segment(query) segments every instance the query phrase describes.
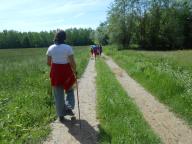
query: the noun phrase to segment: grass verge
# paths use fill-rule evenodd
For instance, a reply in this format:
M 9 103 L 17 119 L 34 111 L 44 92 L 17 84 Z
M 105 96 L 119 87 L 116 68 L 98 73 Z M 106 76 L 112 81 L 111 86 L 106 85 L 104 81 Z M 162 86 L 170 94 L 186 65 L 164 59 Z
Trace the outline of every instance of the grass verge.
M 88 63 L 89 57 L 90 59 L 89 51 L 89 47 L 81 46 L 77 47 L 75 47 L 74 50 L 75 59 L 77 64 L 78 78 L 80 78 L 84 71 Z
M 116 48 L 111 47 L 107 47 L 105 50 L 106 54 L 111 56 L 118 64 L 120 66 L 128 72 L 130 76 L 131 76 L 135 79 L 140 83 L 163 103 L 169 106 L 170 110 L 174 111 L 176 114 L 188 122 L 189 125 L 192 126 L 192 67 L 191 69 L 192 63 L 192 51 L 185 51 L 163 52 L 156 52 L 136 51 L 128 50 L 118 51 L 114 49 Z
M 134 103 L 132 99 L 128 97 L 126 93 L 115 78 L 114 74 L 110 70 L 108 66 L 101 60 L 98 59 L 96 64 L 97 74 L 96 85 L 97 83 L 97 114 L 99 118 L 100 122 L 100 137 L 99 142 L 103 144 L 111 143 L 114 144 L 154 144 L 161 143 L 159 138 L 155 135 L 149 126 L 145 121 L 137 106 Z
M 0 112 L 0 143 L 3 144 L 19 143 L 17 144 L 26 143 L 40 143 L 49 134 L 50 130 L 49 123 L 55 119 L 55 110 L 53 101 L 53 97 L 50 97 L 49 67 L 46 64 L 46 58 L 45 54 L 47 49 L 42 48 L 36 49 L 7 49 L 0 50 L 0 83 L 0 105 L 1 103 Z M 75 57 L 77 64 L 78 77 L 80 77 L 84 70 L 87 64 L 89 58 L 88 53 L 88 47 L 75 47 L 74 49 Z

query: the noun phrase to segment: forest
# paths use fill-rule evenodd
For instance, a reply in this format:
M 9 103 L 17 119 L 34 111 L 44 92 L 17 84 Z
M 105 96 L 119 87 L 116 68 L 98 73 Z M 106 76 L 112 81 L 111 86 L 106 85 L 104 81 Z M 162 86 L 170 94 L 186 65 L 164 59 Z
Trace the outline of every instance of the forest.
M 104 44 L 110 43 L 119 45 L 119 49 L 136 48 L 140 48 L 148 50 L 166 50 L 183 49 L 187 49 L 192 48 L 192 0 L 115 0 L 109 8 L 107 21 L 100 24 L 96 31 L 97 40 L 101 43 Z
M 11 48 L 30 48 L 47 47 L 51 44 L 53 43 L 54 33 L 55 35 L 56 30 L 51 31 L 47 32 L 48 31 L 34 32 L 20 32 L 12 30 L 2 30 L 4 31 L 0 32 L 0 49 Z M 88 29 L 78 28 L 80 29 L 75 28 L 65 29 L 67 36 L 66 43 L 77 46 L 88 45 L 93 44 L 93 42 L 90 36 L 93 31 L 93 30 L 89 28 Z

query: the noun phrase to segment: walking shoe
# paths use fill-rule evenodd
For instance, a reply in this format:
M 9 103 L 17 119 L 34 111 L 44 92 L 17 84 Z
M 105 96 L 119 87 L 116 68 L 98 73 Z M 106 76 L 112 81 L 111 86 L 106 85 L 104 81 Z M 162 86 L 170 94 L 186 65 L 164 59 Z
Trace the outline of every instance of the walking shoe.
M 59 116 L 59 121 L 62 122 L 64 121 L 64 117 L 63 116 Z
M 72 110 L 73 109 L 67 109 L 65 112 L 66 115 L 74 116 L 74 114 Z

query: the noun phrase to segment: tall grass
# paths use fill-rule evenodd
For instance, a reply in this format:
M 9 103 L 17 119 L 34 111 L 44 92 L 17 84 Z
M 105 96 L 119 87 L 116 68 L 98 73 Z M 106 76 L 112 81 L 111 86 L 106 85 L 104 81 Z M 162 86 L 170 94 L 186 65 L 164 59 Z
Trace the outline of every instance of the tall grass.
M 164 52 L 157 52 L 135 51 L 128 50 L 122 51 L 116 51 L 113 47 L 109 47 L 105 49 L 107 54 L 113 57 L 114 60 L 123 68 L 135 79 L 139 82 L 148 90 L 162 102 L 170 107 L 170 110 L 174 111 L 177 115 L 186 120 L 191 127 L 192 124 L 192 67 L 191 69 L 192 63 L 192 51 L 186 51 Z
M 186 69 L 192 72 L 192 50 L 179 50 L 177 51 L 165 51 L 167 52 L 159 51 L 161 52 L 155 51 L 157 52 L 151 51 L 141 51 L 140 53 L 144 54 L 144 55 L 152 58 L 157 57 L 161 58 L 162 59 L 167 59 L 172 66 L 181 67 L 182 69 Z
M 75 58 L 77 65 L 77 70 L 78 74 L 77 77 L 80 78 L 84 71 L 88 63 L 89 57 L 90 59 L 89 51 L 89 47 L 81 47 L 83 46 L 79 47 L 81 46 L 77 47 L 73 50 L 75 50 Z
M 0 143 L 4 144 L 11 143 L 38 143 L 46 137 L 50 131 L 49 123 L 55 119 L 55 111 L 53 103 L 53 97 L 51 98 L 49 94 L 50 87 L 49 74 L 49 68 L 46 64 L 46 58 L 45 54 L 47 49 L 40 48 L 38 49 L 28 49 L 0 50 L 0 102 L 1 106 L 0 111 Z M 88 52 L 87 47 L 75 47 L 75 56 L 77 63 L 78 76 L 80 77 L 83 71 L 86 66 L 88 59 Z
M 115 78 L 114 74 L 110 71 L 108 66 L 101 60 L 98 59 L 96 65 L 97 73 L 97 77 L 96 81 L 97 85 L 97 103 L 98 117 L 100 121 L 100 143 L 105 144 L 142 144 L 154 144 L 161 143 L 160 140 L 153 132 L 145 121 L 137 106 L 135 104 L 132 99 L 128 97 L 126 93 Z

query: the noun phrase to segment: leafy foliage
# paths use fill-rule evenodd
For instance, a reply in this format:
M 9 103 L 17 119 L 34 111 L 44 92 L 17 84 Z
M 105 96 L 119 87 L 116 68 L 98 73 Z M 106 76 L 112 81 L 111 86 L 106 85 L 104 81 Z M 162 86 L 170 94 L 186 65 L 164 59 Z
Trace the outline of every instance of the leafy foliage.
M 105 21 L 103 24 L 102 22 L 96 30 L 94 34 L 95 42 L 100 44 L 103 45 L 107 45 L 109 42 L 109 38 L 107 32 L 108 32 L 107 29 L 107 24 Z
M 66 31 L 67 35 L 67 39 L 66 42 L 72 45 L 79 46 L 89 45 L 93 44 L 93 40 L 90 38 L 90 34 L 94 31 L 93 30 L 89 28 L 90 29 L 86 29 L 78 28 L 80 29 L 74 28 L 70 28 L 72 29 L 67 29 Z
M 53 41 L 54 35 L 56 31 L 44 32 L 20 32 L 12 30 L 5 30 L 1 32 L 0 33 L 0 49 L 3 48 L 27 48 L 46 47 L 50 45 Z M 73 28 L 66 30 L 67 38 L 66 43 L 70 44 L 71 45 L 79 46 L 86 45 L 90 45 L 94 43 L 90 37 L 90 34 L 94 31 L 91 29 L 84 29 L 80 28 L 80 29 Z
M 173 1 L 167 0 L 154 0 L 150 1 L 146 0 L 114 0 L 113 4 L 112 4 L 108 13 L 108 18 L 107 22 L 108 28 L 108 34 L 110 39 L 110 43 L 117 44 L 119 49 L 131 48 L 131 45 L 136 44 L 140 47 L 151 50 L 153 49 L 158 50 L 167 50 L 188 48 L 192 48 L 192 42 L 191 44 L 192 34 L 192 5 L 190 0 L 171 0 Z

